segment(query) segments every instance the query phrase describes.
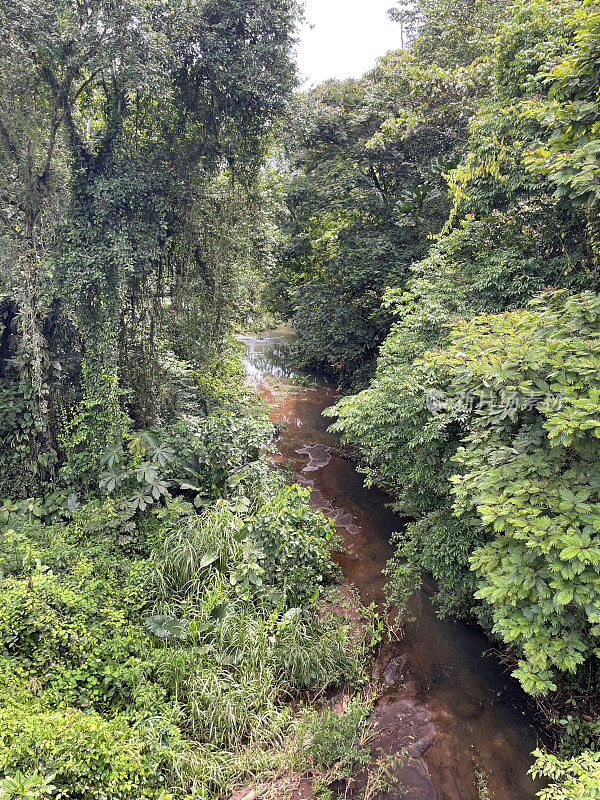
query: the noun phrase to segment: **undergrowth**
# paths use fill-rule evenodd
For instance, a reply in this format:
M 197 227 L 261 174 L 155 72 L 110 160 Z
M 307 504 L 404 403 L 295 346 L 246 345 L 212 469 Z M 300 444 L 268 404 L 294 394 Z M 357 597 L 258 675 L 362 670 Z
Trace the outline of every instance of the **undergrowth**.
M 197 505 L 168 491 L 145 509 L 126 509 L 118 490 L 51 514 L 7 503 L 0 548 L 0 774 L 5 776 L 1 797 L 137 800 L 214 799 L 224 797 L 243 782 L 296 770 L 333 769 L 345 775 L 361 752 L 348 748 L 367 712 L 357 704 L 343 717 L 311 710 L 311 698 L 330 687 L 362 684 L 367 645 L 350 632 L 350 623 L 331 611 L 338 575 L 329 552 L 339 545 L 332 524 L 308 504 L 308 490 L 291 485 L 261 457 L 239 462 L 225 483 L 206 487 L 207 501 Z

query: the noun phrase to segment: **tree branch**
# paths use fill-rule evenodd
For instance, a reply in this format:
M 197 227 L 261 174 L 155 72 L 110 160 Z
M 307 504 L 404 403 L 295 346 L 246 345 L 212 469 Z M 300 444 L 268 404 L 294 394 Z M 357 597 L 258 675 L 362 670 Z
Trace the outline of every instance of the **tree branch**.
M 62 85 L 50 68 L 43 62 L 30 37 L 22 36 L 28 46 L 27 51 L 29 56 L 38 68 L 42 79 L 50 89 L 58 108 L 62 111 L 64 121 L 67 127 L 69 143 L 74 154 L 87 165 L 89 163 L 90 155 L 78 130 L 70 108 L 68 96 L 71 83 L 80 67 L 76 66 L 68 70 L 64 81 Z
M 102 66 L 92 72 L 89 78 L 85 80 L 77 90 L 73 98 L 73 102 L 76 102 L 79 97 L 96 76 L 102 72 Z
M 5 141 L 7 148 L 9 152 L 17 162 L 20 160 L 18 151 L 10 136 L 10 135 L 4 123 L 0 117 L 0 134 L 1 138 Z
M 60 117 L 56 108 L 55 107 L 51 124 L 49 141 L 47 149 L 45 162 L 41 172 L 38 176 L 38 184 L 46 185 L 51 166 L 53 153 L 56 141 L 57 134 L 60 123 Z
M 369 164 L 369 172 L 374 182 L 375 186 L 380 193 L 383 199 L 387 201 L 387 196 L 385 191 L 380 182 L 379 178 L 373 165 L 374 164 Z

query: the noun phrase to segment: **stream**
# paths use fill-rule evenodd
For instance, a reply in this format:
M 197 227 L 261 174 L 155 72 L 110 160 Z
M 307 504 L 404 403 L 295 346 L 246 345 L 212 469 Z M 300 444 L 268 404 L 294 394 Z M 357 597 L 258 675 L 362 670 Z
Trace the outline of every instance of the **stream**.
M 379 796 L 420 800 L 534 800 L 537 788 L 527 774 L 539 736 L 527 717 L 525 694 L 490 650 L 494 645 L 478 630 L 458 620 L 439 620 L 429 597 L 434 587 L 425 579 L 423 591 L 415 592 L 411 615 L 416 621 L 406 623 L 402 639 L 382 645 L 375 671 L 385 687 L 376 712 L 383 719 L 388 708 L 420 709 L 432 721 L 433 741 L 425 743 L 422 779 L 407 783 L 402 794 L 393 793 Z M 336 402 L 336 390 L 322 379 L 303 384 L 286 380 L 295 377 L 290 363 L 294 332 L 284 328 L 261 335 L 241 337 L 246 349 L 246 365 L 250 379 L 269 406 L 271 419 L 283 425 L 273 460 L 289 465 L 300 484 L 311 487 L 311 502 L 331 517 L 344 537 L 348 553 L 336 556 L 347 582 L 357 587 L 363 604 L 383 602 L 386 577 L 382 572 L 392 552 L 390 537 L 403 523 L 389 508 L 389 497 L 377 489 L 367 489 L 351 461 L 345 458 L 337 436 L 326 431 L 331 420 L 322 416 L 322 411 Z M 485 776 L 489 794 L 477 786 L 479 774 Z M 393 724 L 386 732 L 393 737 Z

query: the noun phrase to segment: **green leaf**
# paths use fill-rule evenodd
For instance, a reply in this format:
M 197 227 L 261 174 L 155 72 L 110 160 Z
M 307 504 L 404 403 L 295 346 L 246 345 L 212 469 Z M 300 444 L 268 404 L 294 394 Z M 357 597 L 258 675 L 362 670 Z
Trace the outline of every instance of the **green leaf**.
M 168 639 L 183 640 L 187 639 L 189 630 L 189 625 L 186 621 L 165 615 L 158 615 L 146 619 L 145 624 L 149 631 L 154 635 L 162 639 Z
M 219 558 L 219 554 L 216 552 L 209 552 L 204 554 L 201 559 L 199 565 L 200 569 L 207 567 L 216 562 Z

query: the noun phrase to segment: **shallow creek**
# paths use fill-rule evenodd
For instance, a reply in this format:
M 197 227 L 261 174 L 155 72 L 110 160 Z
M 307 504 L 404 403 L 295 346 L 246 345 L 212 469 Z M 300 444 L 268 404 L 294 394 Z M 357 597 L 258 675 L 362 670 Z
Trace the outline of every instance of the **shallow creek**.
M 384 688 L 376 713 L 389 751 L 402 750 L 402 717 L 426 710 L 435 736 L 419 760 L 425 777 L 406 778 L 404 792 L 388 796 L 414 800 L 485 800 L 489 796 L 477 789 L 477 771 L 486 776 L 490 800 L 533 800 L 537 789 L 527 774 L 537 742 L 536 732 L 527 719 L 525 697 L 513 679 L 490 652 L 492 645 L 481 632 L 459 621 L 438 619 L 429 598 L 433 587 L 426 582 L 423 590 L 414 594 L 412 613 L 416 621 L 407 623 L 403 639 L 383 645 L 375 668 Z M 293 377 L 289 356 L 294 333 L 284 328 L 260 336 L 244 336 L 248 374 L 269 406 L 272 420 L 284 424 L 274 459 L 290 466 L 298 482 L 312 489 L 311 502 L 332 518 L 346 541 L 347 553 L 337 557 L 347 581 L 356 586 L 364 604 L 383 602 L 386 577 L 382 572 L 391 553 L 390 537 L 403 523 L 388 509 L 389 497 L 375 489 L 366 489 L 352 462 L 343 456 L 337 436 L 326 432 L 331 420 L 322 416 L 322 411 L 336 401 L 335 389 L 326 384 L 298 386 L 285 380 Z M 400 738 L 394 747 L 395 730 Z

